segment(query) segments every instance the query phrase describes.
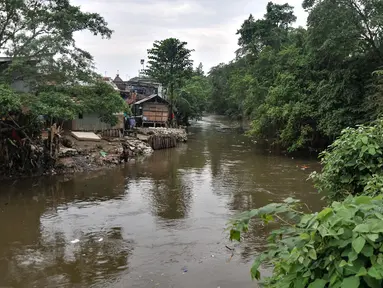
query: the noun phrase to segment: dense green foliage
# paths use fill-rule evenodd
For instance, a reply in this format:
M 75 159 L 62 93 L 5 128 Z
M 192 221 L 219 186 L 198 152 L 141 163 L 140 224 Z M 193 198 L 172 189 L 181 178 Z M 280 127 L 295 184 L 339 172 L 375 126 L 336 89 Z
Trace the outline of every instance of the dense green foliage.
M 112 32 L 105 21 L 99 14 L 82 12 L 80 7 L 72 5 L 69 0 L 55 0 L 51 1 L 41 0 L 6 0 L 0 2 L 0 54 L 8 57 L 2 57 L 0 63 L 0 174 L 41 173 L 53 167 L 60 143 L 58 134 L 61 130 L 56 128 L 65 120 L 73 119 L 79 113 L 91 112 L 99 114 L 102 121 L 113 124 L 118 120 L 113 113 L 125 111 L 127 108 L 119 93 L 107 84 L 100 82 L 99 77 L 94 71 L 93 56 L 76 45 L 74 38 L 76 32 L 87 31 L 105 38 L 110 38 Z M 51 128 L 48 140 L 42 142 L 41 133 L 43 128 Z
M 337 200 L 344 199 L 347 195 L 362 194 L 370 194 L 374 195 L 382 193 L 383 181 L 382 169 L 383 165 L 383 120 L 378 120 L 371 126 L 360 126 L 356 128 L 348 128 L 343 130 L 340 137 L 326 150 L 320 154 L 323 170 L 319 173 L 312 173 L 311 178 L 313 178 L 317 188 L 331 199 Z
M 307 0 L 302 4 L 308 12 L 307 28 L 292 28 L 295 18 L 291 6 L 268 3 L 265 16 L 257 20 L 251 15 L 244 22 L 237 33 L 239 37 L 238 44 L 237 59 L 228 64 L 219 64 L 208 73 L 212 88 L 209 100 L 210 110 L 237 118 L 247 118 L 252 120 L 251 134 L 257 137 L 271 139 L 287 148 L 291 151 L 306 147 L 323 148 L 337 137 L 344 128 L 362 124 L 375 119 L 382 111 L 382 82 L 380 74 L 373 72 L 383 67 L 383 5 L 381 1 L 367 0 L 342 0 L 338 1 L 326 0 L 321 1 Z
M 187 124 L 189 119 L 197 119 L 201 118 L 207 104 L 207 97 L 209 93 L 210 86 L 207 78 L 203 75 L 198 75 L 198 70 L 195 76 L 185 81 L 184 85 L 177 91 L 176 101 L 175 104 L 177 108 L 179 118 L 181 122 Z
M 7 108 L 16 105 L 20 109 L 21 104 L 27 107 L 29 112 L 39 115 L 44 115 L 50 118 L 71 119 L 81 110 L 85 111 L 100 112 L 100 117 L 110 122 L 114 121 L 112 114 L 126 108 L 120 96 L 108 86 L 98 83 L 97 76 L 93 71 L 93 58 L 88 52 L 76 46 L 73 33 L 86 30 L 109 39 L 112 33 L 105 21 L 99 14 L 82 12 L 78 6 L 71 5 L 70 0 L 56 1 L 17 1 L 1 1 L 0 6 L 2 12 L 0 16 L 0 53 L 9 56 L 9 61 L 2 62 L 0 66 L 0 82 L 3 88 L 0 94 L 0 102 L 8 103 Z M 30 95 L 24 97 L 14 92 L 6 92 L 6 85 L 10 86 L 14 84 Z M 20 97 L 27 101 L 21 102 Z M 7 111 L 1 111 L 3 116 Z M 77 99 L 80 94 L 82 99 Z M 10 93 L 15 96 L 9 97 Z
M 283 225 L 281 229 L 272 231 L 268 241 L 269 245 L 267 251 L 256 258 L 251 269 L 252 278 L 260 279 L 259 267 L 261 263 L 269 263 L 274 267 L 272 276 L 264 279 L 263 284 L 267 287 L 283 288 L 288 287 L 294 288 L 307 287 L 311 288 L 338 287 L 347 288 L 368 287 L 375 288 L 382 287 L 383 271 L 383 228 L 381 224 L 383 220 L 382 208 L 383 204 L 383 196 L 378 196 L 374 198 L 367 196 L 354 197 L 350 196 L 342 202 L 334 202 L 319 213 L 305 214 L 298 212 L 298 202 L 291 199 L 279 204 L 273 203 L 259 209 L 252 210 L 241 215 L 232 224 L 231 239 L 240 241 L 241 232 L 246 232 L 250 218 L 259 217 L 267 223 L 278 219 Z
M 104 19 L 99 14 L 82 12 L 79 7 L 70 4 L 70 0 L 56 1 L 17 1 L 1 1 L 0 6 L 2 12 L 0 16 L 0 53 L 9 56 L 9 61 L 0 63 L 0 82 L 4 87 L 14 85 L 26 93 L 31 94 L 22 96 L 14 92 L 0 93 L 0 102 L 7 102 L 9 106 L 21 104 L 27 108 L 29 112 L 38 115 L 44 115 L 50 118 L 71 119 L 81 110 L 100 112 L 100 118 L 114 122 L 112 114 L 121 110 L 125 109 L 119 95 L 106 85 L 98 84 L 97 76 L 93 70 L 93 57 L 86 51 L 77 47 L 73 37 L 75 32 L 86 30 L 106 38 L 110 37 L 112 33 Z M 89 98 L 88 101 L 76 99 L 79 94 Z M 9 97 L 9 93 L 13 93 L 15 97 Z M 21 101 L 19 97 L 22 97 L 25 101 Z M 5 111 L 1 111 L 3 116 Z
M 259 218 L 266 223 L 277 221 L 282 227 L 271 232 L 266 251 L 257 256 L 251 269 L 252 278 L 260 279 L 260 264 L 271 264 L 273 268 L 272 276 L 262 280 L 265 287 L 310 287 L 338 287 L 342 288 L 357 287 L 382 287 L 383 283 L 383 179 L 382 175 L 383 151 L 383 120 L 377 120 L 370 126 L 361 125 L 356 128 L 346 128 L 327 150 L 320 154 L 323 167 L 321 172 L 311 174 L 318 189 L 330 200 L 335 201 L 318 213 L 306 214 L 302 212 L 305 208 L 297 201 L 290 198 L 281 203 L 274 203 L 238 215 L 230 224 L 230 239 L 241 241 L 241 233 L 248 231 L 250 221 L 254 218 Z

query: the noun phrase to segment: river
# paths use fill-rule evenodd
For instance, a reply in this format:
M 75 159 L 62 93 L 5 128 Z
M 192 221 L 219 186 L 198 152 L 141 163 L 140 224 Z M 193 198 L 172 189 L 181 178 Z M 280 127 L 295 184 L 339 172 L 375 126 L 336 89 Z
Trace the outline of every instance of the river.
M 0 287 L 176 287 L 237 288 L 257 287 L 251 280 L 249 270 L 254 255 L 263 249 L 268 228 L 256 222 L 241 244 L 230 243 L 225 229 L 227 222 L 234 214 L 244 210 L 258 207 L 291 196 L 302 200 L 314 211 L 321 208 L 322 202 L 307 178 L 310 172 L 320 168 L 316 159 L 295 159 L 260 150 L 246 137 L 238 133 L 219 128 L 229 123 L 220 118 L 209 116 L 196 123 L 190 130 L 192 134 L 188 143 L 173 149 L 157 151 L 147 159 L 129 162 L 125 167 L 69 177 L 56 177 L 3 182 L 0 189 Z M 234 250 L 234 255 L 226 246 Z

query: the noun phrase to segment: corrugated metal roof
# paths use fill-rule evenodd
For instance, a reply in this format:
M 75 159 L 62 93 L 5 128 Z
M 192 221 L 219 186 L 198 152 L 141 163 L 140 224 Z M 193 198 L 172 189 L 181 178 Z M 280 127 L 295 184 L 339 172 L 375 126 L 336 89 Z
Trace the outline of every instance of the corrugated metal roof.
M 159 95 L 155 94 L 152 94 L 154 95 L 151 95 L 143 99 L 136 102 L 134 103 L 136 104 L 140 104 L 145 102 Z
M 165 102 L 168 103 L 168 101 L 164 99 L 160 96 L 158 94 L 154 94 L 152 95 L 151 95 L 145 98 L 134 103 L 134 105 L 140 104 L 152 99 L 156 97 L 158 97 Z

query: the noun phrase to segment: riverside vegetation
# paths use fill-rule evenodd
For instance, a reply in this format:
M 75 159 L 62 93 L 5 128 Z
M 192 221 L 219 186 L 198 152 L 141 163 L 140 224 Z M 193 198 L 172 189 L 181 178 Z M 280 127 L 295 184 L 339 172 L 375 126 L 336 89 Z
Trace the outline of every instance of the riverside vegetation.
M 248 232 L 250 222 L 254 217 L 266 223 L 277 222 L 281 227 L 269 234 L 267 250 L 257 256 L 251 268 L 251 276 L 255 279 L 261 279 L 259 267 L 262 263 L 272 265 L 272 275 L 261 280 L 263 287 L 307 287 L 312 288 L 335 287 L 366 287 L 377 288 L 383 286 L 383 229 L 381 225 L 383 218 L 383 179 L 382 175 L 383 155 L 383 144 L 381 115 L 383 50 L 383 2 L 368 0 L 364 1 L 354 0 L 325 1 L 305 0 L 302 5 L 308 12 L 307 28 L 294 28 L 290 25 L 296 20 L 291 6 L 269 3 L 263 19 L 255 20 L 251 15 L 238 30 L 240 48 L 237 52 L 238 59 L 228 64 L 222 64 L 212 69 L 209 76 L 212 82 L 212 95 L 210 102 L 218 112 L 238 117 L 249 117 L 252 121 L 250 135 L 271 139 L 292 151 L 309 147 L 318 148 L 330 145 L 320 156 L 323 167 L 321 172 L 310 175 L 317 189 L 327 198 L 328 206 L 318 213 L 304 213 L 305 208 L 299 201 L 290 198 L 281 203 L 274 203 L 240 214 L 230 222 L 230 239 L 240 241 L 242 233 Z
M 251 218 L 258 218 L 267 223 L 277 221 L 282 227 L 272 231 L 269 236 L 267 250 L 256 258 L 251 269 L 251 276 L 256 279 L 261 279 L 259 268 L 262 262 L 273 265 L 273 275 L 263 280 L 264 287 L 308 287 L 312 288 L 335 287 L 368 287 L 375 288 L 382 287 L 383 271 L 383 202 L 383 186 L 382 167 L 383 163 L 382 136 L 383 120 L 378 120 L 373 125 L 345 129 L 342 134 L 321 156 L 323 167 L 322 172 L 310 174 L 317 188 L 326 195 L 330 205 L 318 213 L 302 213 L 302 205 L 296 200 L 290 198 L 281 203 L 272 203 L 263 207 L 242 213 L 231 222 L 230 239 L 240 241 L 242 233 L 247 232 Z

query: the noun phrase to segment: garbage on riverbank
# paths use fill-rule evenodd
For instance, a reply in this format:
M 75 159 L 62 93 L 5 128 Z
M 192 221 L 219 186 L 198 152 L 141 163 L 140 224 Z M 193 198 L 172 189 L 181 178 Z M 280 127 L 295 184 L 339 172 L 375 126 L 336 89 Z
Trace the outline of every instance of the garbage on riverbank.
M 66 135 L 67 142 L 72 142 L 71 148 L 67 147 L 60 147 L 59 157 L 56 164 L 55 170 L 52 174 L 61 174 L 96 170 L 105 167 L 113 167 L 128 161 L 138 156 L 143 156 L 151 154 L 153 150 L 150 145 L 137 139 L 129 138 L 119 138 L 103 139 L 97 142 L 91 141 L 79 141 Z
M 56 156 L 52 165 L 47 169 L 42 168 L 38 174 L 31 174 L 25 175 L 21 173 L 17 174 L 4 175 L 3 178 L 18 178 L 26 176 L 53 175 L 92 171 L 116 166 L 131 160 L 137 157 L 150 155 L 155 150 L 175 147 L 178 142 L 187 142 L 187 134 L 184 129 L 162 128 L 139 128 L 134 131 L 133 136 L 118 137 L 114 138 L 111 137 L 107 138 L 103 137 L 99 134 L 100 139 L 96 141 L 88 140 L 84 141 L 78 139 L 69 133 L 63 133 L 60 138 Z M 36 151 L 40 147 L 35 147 Z
M 149 136 L 153 135 L 158 136 L 166 136 L 173 137 L 175 138 L 177 142 L 186 142 L 187 140 L 187 132 L 185 129 L 181 128 L 168 128 L 160 127 L 152 128 L 154 127 L 151 127 L 147 128 L 137 128 L 137 133 L 145 136 Z

